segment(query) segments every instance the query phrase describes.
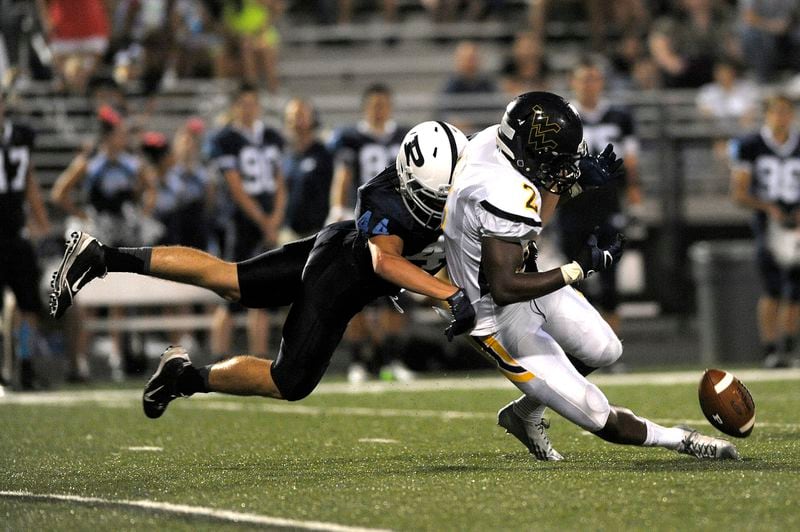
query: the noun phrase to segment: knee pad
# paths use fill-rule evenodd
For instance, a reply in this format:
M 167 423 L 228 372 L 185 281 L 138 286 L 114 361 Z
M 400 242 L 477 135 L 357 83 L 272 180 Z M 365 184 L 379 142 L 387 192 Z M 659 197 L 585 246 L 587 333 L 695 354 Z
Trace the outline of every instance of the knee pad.
M 617 361 L 621 357 L 623 349 L 621 342 L 617 336 L 613 335 L 607 342 L 600 355 L 596 361 L 597 367 L 605 367 L 610 365 Z
M 596 432 L 602 429 L 606 425 L 610 412 L 610 405 L 607 398 L 603 393 L 596 385 L 590 383 L 585 386 L 585 403 L 587 408 L 585 412 L 589 419 L 589 423 L 582 427 L 590 432 Z

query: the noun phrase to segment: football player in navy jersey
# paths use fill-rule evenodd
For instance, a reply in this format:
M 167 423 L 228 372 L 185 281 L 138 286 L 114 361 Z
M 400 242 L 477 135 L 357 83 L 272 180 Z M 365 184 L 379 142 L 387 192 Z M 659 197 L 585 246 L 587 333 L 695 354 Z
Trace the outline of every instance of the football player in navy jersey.
M 284 173 L 287 185 L 287 204 L 285 224 L 288 237 L 281 236 L 283 242 L 312 235 L 322 228 L 328 215 L 333 168 L 333 158 L 325 145 L 319 140 L 317 133 L 319 119 L 316 110 L 311 102 L 295 97 L 287 103 L 284 114 L 287 148 L 284 160 Z
M 381 84 L 373 84 L 366 89 L 362 98 L 363 120 L 355 126 L 341 128 L 334 132 L 330 145 L 334 155 L 335 165 L 334 181 L 331 191 L 331 208 L 328 221 L 340 221 L 352 218 L 357 189 L 391 163 L 407 130 L 392 119 L 392 95 L 389 88 Z M 398 335 L 405 327 L 405 316 L 396 312 L 391 306 L 381 302 L 372 305 L 352 321 L 344 338 L 352 356 L 347 379 L 352 383 L 359 383 L 368 379 L 371 371 L 380 371 L 392 378 L 408 380 L 414 376 L 400 361 L 396 360 L 388 346 L 398 344 Z
M 583 125 L 584 136 L 590 155 L 598 155 L 609 143 L 623 156 L 624 177 L 613 186 L 587 191 L 560 207 L 557 221 L 562 251 L 568 257 L 573 257 L 596 227 L 600 226 L 600 245 L 608 245 L 616 234 L 623 231 L 625 224 L 623 204 L 630 206 L 640 205 L 642 200 L 638 179 L 638 159 L 639 145 L 635 134 L 633 118 L 626 109 L 613 105 L 603 98 L 604 74 L 600 65 L 588 58 L 580 62 L 572 72 L 571 85 L 576 97 L 574 104 L 580 115 Z M 619 331 L 619 319 L 616 311 L 618 304 L 616 276 L 616 266 L 598 273 L 598 291 L 587 290 L 589 296 L 615 331 Z
M 224 177 L 230 199 L 235 207 L 232 222 L 233 237 L 226 254 L 232 261 L 240 261 L 272 248 L 276 245 L 285 210 L 285 189 L 281 166 L 284 141 L 279 132 L 265 125 L 261 120 L 262 110 L 256 88 L 246 84 L 239 87 L 233 107 L 233 121 L 217 133 L 211 140 L 211 150 L 210 157 Z M 253 354 L 266 355 L 268 346 L 269 314 L 263 309 L 251 309 L 248 318 L 248 341 L 250 350 Z M 219 353 L 229 350 L 231 324 L 230 315 L 225 307 L 219 307 L 212 342 L 214 352 Z
M 4 287 L 8 286 L 14 294 L 21 316 L 17 336 L 19 363 L 19 387 L 30 390 L 34 385 L 32 358 L 39 346 L 38 317 L 41 310 L 41 303 L 38 295 L 39 269 L 32 245 L 24 233 L 26 222 L 26 203 L 29 207 L 36 228 L 41 235 L 49 232 L 49 222 L 31 160 L 31 153 L 34 143 L 34 132 L 26 126 L 14 123 L 5 117 L 5 95 L 0 90 L 0 246 L 4 250 L 0 255 L 0 306 Z M 4 378 L 13 379 L 10 374 Z
M 785 356 L 792 352 L 800 324 L 800 263 L 798 227 L 800 223 L 800 132 L 793 127 L 794 111 L 793 103 L 786 96 L 778 95 L 767 100 L 764 126 L 760 131 L 732 141 L 731 146 L 733 164 L 731 189 L 733 199 L 737 204 L 753 210 L 753 230 L 756 242 L 756 258 L 763 285 L 763 293 L 758 304 L 758 321 L 760 336 L 763 345 L 764 365 L 768 367 L 780 367 L 788 364 Z
M 461 289 L 430 275 L 443 265 L 444 253 L 432 260 L 441 231 L 442 210 L 459 153 L 467 141 L 460 131 L 442 122 L 425 122 L 415 127 L 404 140 L 394 164 L 359 189 L 358 220 L 333 223 L 314 235 L 239 263 L 226 262 L 195 249 L 183 247 L 119 248 L 104 246 L 87 233 L 75 233 L 56 274 L 55 290 L 51 295 L 51 314 L 61 317 L 83 285 L 109 271 L 127 271 L 204 287 L 247 307 L 258 308 L 291 305 L 283 330 L 281 347 L 274 361 L 241 355 L 206 367 L 194 367 L 182 347 L 168 347 L 143 394 L 143 407 L 148 418 L 160 417 L 173 398 L 212 391 L 243 395 L 257 395 L 293 401 L 306 397 L 320 381 L 349 321 L 369 302 L 379 297 L 397 294 L 402 288 L 447 302 L 453 318 L 446 332 L 449 337 L 469 331 L 474 323 L 474 312 Z

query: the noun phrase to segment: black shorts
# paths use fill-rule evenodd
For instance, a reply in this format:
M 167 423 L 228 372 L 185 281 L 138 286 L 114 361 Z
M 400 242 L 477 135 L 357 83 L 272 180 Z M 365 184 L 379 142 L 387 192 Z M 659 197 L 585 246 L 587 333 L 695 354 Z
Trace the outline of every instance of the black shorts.
M 283 398 L 292 401 L 302 399 L 312 392 L 323 376 L 350 320 L 370 301 L 387 292 L 386 283 L 378 282 L 371 270 L 360 258 L 356 248 L 357 233 L 352 221 L 329 225 L 313 237 L 288 244 L 280 249 L 268 252 L 237 265 L 242 304 L 254 309 L 292 304 L 284 324 L 280 348 L 271 368 L 272 377 Z
M 13 292 L 18 306 L 22 311 L 39 313 L 42 308 L 39 292 L 39 284 L 40 272 L 33 248 L 29 241 L 19 238 L 0 240 L 0 286 L 0 298 L 4 289 L 7 285 Z

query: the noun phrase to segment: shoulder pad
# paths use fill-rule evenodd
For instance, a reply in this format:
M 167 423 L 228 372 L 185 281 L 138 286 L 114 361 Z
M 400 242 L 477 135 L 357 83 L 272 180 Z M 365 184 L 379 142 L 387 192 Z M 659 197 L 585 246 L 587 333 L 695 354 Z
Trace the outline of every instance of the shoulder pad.
M 495 177 L 487 184 L 488 192 L 486 196 L 480 203 L 485 210 L 498 217 L 514 222 L 523 223 L 532 227 L 541 227 L 540 213 L 541 205 L 541 195 L 534 185 L 512 170 Z

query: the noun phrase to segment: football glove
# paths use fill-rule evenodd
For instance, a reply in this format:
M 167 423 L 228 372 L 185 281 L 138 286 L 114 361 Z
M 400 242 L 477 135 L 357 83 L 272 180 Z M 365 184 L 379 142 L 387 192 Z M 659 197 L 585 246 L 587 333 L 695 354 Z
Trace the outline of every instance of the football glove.
M 594 232 L 590 235 L 585 245 L 583 246 L 574 260 L 582 269 L 584 278 L 588 277 L 593 273 L 609 269 L 614 264 L 618 262 L 623 252 L 625 240 L 623 234 L 617 233 L 611 245 L 606 248 L 602 248 L 598 246 L 598 228 L 595 228 Z
M 601 154 L 594 156 L 586 156 L 580 159 L 579 163 L 580 175 L 577 182 L 583 189 L 603 187 L 613 181 L 621 178 L 624 174 L 623 163 L 623 159 L 618 159 L 614 151 L 612 144 L 608 144 Z
M 448 341 L 452 341 L 455 336 L 468 332 L 474 327 L 476 314 L 472 305 L 463 289 L 459 288 L 456 293 L 446 299 L 450 313 L 450 323 L 445 331 Z

